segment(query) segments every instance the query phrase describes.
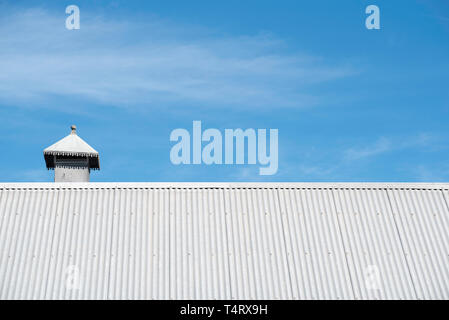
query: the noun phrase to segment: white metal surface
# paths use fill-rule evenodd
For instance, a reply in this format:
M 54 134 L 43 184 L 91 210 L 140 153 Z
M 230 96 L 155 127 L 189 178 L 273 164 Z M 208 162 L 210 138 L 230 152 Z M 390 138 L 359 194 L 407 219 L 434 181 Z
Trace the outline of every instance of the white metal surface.
M 72 130 L 72 133 L 48 147 L 44 150 L 44 154 L 61 155 L 79 155 L 98 156 L 98 152 L 94 149 L 81 138 L 76 134 L 76 130 Z
M 43 183 L 13 184 L 0 184 L 0 299 L 418 299 L 449 299 L 449 184 L 346 183 Z M 72 287 L 73 270 L 79 270 L 79 288 Z

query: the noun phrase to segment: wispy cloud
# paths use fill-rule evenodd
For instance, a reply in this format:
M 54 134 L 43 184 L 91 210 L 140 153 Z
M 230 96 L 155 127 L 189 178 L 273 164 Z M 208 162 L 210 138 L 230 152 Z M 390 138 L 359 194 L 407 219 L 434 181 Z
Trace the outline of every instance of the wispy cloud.
M 445 163 L 440 163 L 431 167 L 427 165 L 419 165 L 408 170 L 412 173 L 410 174 L 419 181 L 426 181 L 445 182 L 449 182 L 449 165 Z
M 353 68 L 343 65 L 331 65 L 324 59 L 301 54 L 286 53 L 285 44 L 274 36 L 265 34 L 246 36 L 224 36 L 209 30 L 190 26 L 182 26 L 150 16 L 144 21 L 125 21 L 82 13 L 81 30 L 69 31 L 64 28 L 65 15 L 38 9 L 0 13 L 0 102 L 13 105 L 46 106 L 61 96 L 100 104 L 127 107 L 142 105 L 153 108 L 171 105 L 198 105 L 236 107 L 303 107 L 319 103 L 320 98 L 306 93 L 305 87 L 354 75 Z
M 8 171 L 4 170 L 0 172 L 3 181 L 20 182 L 33 182 L 52 181 L 53 177 L 53 173 L 44 168 L 38 169 L 29 169 L 21 171 Z
M 362 147 L 352 147 L 344 151 L 344 159 L 347 161 L 359 160 L 359 159 L 372 157 L 393 151 L 416 148 L 420 148 L 422 150 L 434 150 L 440 147 L 438 143 L 438 137 L 428 133 L 420 133 L 420 134 L 403 138 L 381 137 L 373 143 Z
M 382 164 L 384 160 L 383 156 L 388 156 L 390 166 L 395 168 L 397 175 L 405 173 L 411 179 L 423 181 L 441 181 L 448 178 L 447 166 L 439 166 L 435 168 L 424 166 L 416 166 L 418 156 L 422 158 L 424 154 L 430 154 L 447 149 L 447 137 L 425 132 L 406 136 L 385 136 L 379 137 L 370 143 L 354 143 L 354 141 L 348 141 L 337 143 L 331 143 L 329 148 L 307 148 L 309 153 L 302 150 L 298 153 L 298 148 L 290 147 L 291 152 L 283 157 L 284 161 L 280 162 L 278 177 L 286 180 L 290 177 L 299 177 L 303 180 L 324 181 L 334 181 L 349 180 L 358 175 L 364 177 L 369 176 L 367 168 L 377 168 L 376 165 Z M 415 159 L 414 164 L 406 165 L 401 160 L 395 161 L 396 156 L 401 157 L 405 154 Z
M 373 156 L 384 153 L 392 149 L 393 146 L 391 142 L 388 138 L 383 137 L 379 139 L 372 145 L 360 148 L 351 148 L 345 151 L 345 159 L 350 161 Z

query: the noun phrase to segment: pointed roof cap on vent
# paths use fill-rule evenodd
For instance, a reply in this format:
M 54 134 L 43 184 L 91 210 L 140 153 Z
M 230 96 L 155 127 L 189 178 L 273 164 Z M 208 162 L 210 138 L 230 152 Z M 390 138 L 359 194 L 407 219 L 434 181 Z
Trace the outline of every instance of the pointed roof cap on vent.
M 44 150 L 44 155 L 46 163 L 48 169 L 54 168 L 54 156 L 82 157 L 86 157 L 89 158 L 89 165 L 91 169 L 99 169 L 99 153 L 77 135 L 76 130 L 76 126 L 72 125 L 70 134 L 49 147 Z

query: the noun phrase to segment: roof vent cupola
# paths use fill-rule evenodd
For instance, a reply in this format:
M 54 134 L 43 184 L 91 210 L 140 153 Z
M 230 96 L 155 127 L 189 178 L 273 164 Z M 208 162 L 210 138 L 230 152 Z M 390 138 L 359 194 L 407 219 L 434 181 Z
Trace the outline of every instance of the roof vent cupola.
M 90 146 L 82 139 L 77 134 L 75 125 L 72 125 L 70 134 L 64 138 L 44 150 L 44 156 L 47 169 L 51 169 L 55 170 L 54 182 L 89 182 L 90 178 L 90 170 L 100 170 L 99 159 L 99 153 Z

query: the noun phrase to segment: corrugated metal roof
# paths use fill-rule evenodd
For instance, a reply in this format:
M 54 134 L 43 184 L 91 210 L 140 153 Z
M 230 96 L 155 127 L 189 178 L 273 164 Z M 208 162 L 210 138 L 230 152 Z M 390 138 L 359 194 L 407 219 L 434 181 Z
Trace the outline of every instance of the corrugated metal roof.
M 93 183 L 27 184 L 0 184 L 0 299 L 449 299 L 449 184 L 307 183 Z M 80 272 L 79 288 L 72 288 L 69 281 L 74 269 Z

